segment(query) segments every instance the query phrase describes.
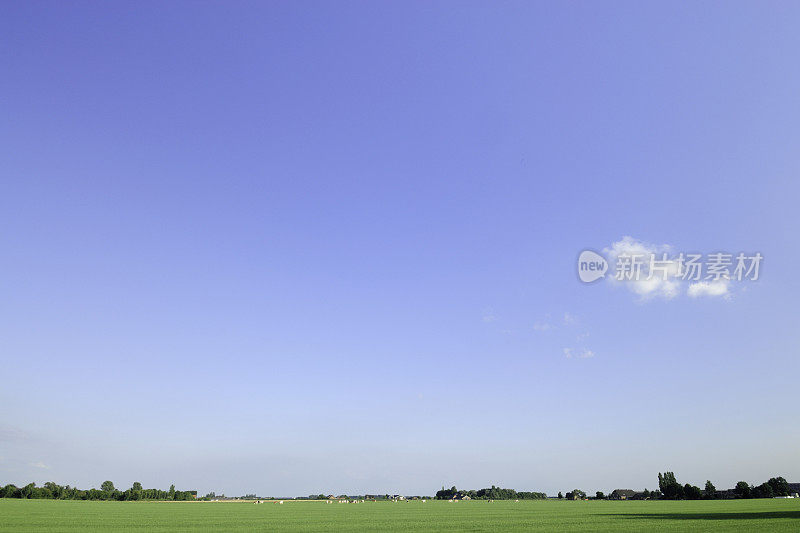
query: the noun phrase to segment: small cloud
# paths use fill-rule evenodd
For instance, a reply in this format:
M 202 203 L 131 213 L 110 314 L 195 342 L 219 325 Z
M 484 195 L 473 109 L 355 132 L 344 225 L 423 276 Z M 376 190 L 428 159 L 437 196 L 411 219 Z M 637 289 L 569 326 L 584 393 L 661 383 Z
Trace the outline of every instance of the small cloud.
M 577 322 L 577 317 L 568 312 L 565 312 L 563 318 L 563 324 L 565 325 L 569 325 L 573 324 Z
M 627 263 L 621 263 L 637 272 L 633 279 L 618 280 L 616 275 L 607 276 L 609 283 L 618 286 L 624 286 L 639 296 L 641 302 L 659 298 L 666 300 L 673 300 L 683 292 L 683 288 L 688 286 L 686 293 L 693 298 L 700 296 L 719 297 L 729 298 L 728 280 L 701 281 L 689 283 L 681 272 L 687 266 L 682 254 L 675 254 L 670 244 L 653 244 L 625 235 L 621 240 L 604 249 L 607 259 L 619 269 L 618 257 L 626 258 Z M 636 257 L 638 261 L 634 270 L 631 263 Z
M 691 284 L 688 289 L 687 293 L 690 297 L 695 298 L 703 296 L 722 296 L 726 298 L 730 297 L 727 280 L 717 280 L 719 281 L 705 282 L 696 282 Z
M 498 319 L 491 308 L 488 308 L 483 311 L 482 321 L 485 323 L 489 323 L 496 322 Z
M 583 341 L 585 339 L 589 336 L 589 332 L 585 332 L 580 334 L 576 337 L 576 341 L 579 342 Z
M 31 466 L 36 468 L 45 469 L 49 469 L 49 466 L 44 463 L 40 461 L 36 462 L 35 462 L 28 464 Z
M 547 331 L 554 329 L 554 326 L 549 323 L 543 322 L 538 322 L 533 325 L 533 330 L 536 331 L 542 332 Z
M 563 348 L 563 352 L 565 357 L 570 359 L 575 358 L 585 359 L 594 357 L 594 352 L 588 349 L 573 350 L 572 348 Z
M 606 277 L 610 283 L 623 285 L 636 294 L 644 301 L 658 297 L 668 300 L 675 298 L 679 294 L 680 282 L 675 278 L 679 269 L 678 261 L 667 261 L 666 266 L 666 276 L 662 272 L 658 276 L 656 270 L 651 277 L 649 263 L 641 264 L 640 273 L 637 279 L 622 281 L 618 280 L 614 275 Z M 610 264 L 616 264 L 618 256 L 639 257 L 647 257 L 654 256 L 660 259 L 672 251 L 672 247 L 667 244 L 656 245 L 639 240 L 629 236 L 625 236 L 619 241 L 615 242 L 609 247 L 604 249 Z

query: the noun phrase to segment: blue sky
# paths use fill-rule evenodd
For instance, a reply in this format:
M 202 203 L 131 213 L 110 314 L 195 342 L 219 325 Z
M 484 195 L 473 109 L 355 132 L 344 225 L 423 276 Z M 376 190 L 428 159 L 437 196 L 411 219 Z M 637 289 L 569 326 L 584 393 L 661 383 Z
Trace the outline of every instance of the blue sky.
M 674 470 L 681 481 L 725 487 L 778 475 L 800 482 L 796 396 L 798 369 L 798 187 L 800 9 L 794 3 L 574 3 L 174 2 L 169 3 L 17 2 L 0 7 L 0 243 L 0 483 L 54 480 L 80 486 L 114 483 L 268 495 L 383 492 L 432 493 L 443 485 L 477 489 L 493 484 L 527 490 L 655 488 L 657 471 Z M 581 249 L 607 249 L 625 237 L 682 251 L 760 252 L 764 257 L 760 281 L 733 285 L 726 297 L 643 298 L 608 283 L 580 284 L 574 264 Z

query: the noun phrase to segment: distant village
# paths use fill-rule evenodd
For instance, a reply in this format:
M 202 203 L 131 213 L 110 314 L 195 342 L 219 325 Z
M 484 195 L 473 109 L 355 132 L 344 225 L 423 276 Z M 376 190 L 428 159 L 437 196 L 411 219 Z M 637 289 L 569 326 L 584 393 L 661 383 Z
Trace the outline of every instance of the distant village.
M 497 500 L 582 500 L 616 500 L 708 499 L 721 500 L 761 498 L 800 498 L 800 483 L 790 483 L 781 477 L 772 478 L 759 486 L 753 486 L 741 481 L 734 488 L 719 490 L 708 480 L 704 489 L 687 484 L 679 485 L 670 471 L 663 475 L 659 473 L 659 490 L 650 491 L 646 489 L 639 491 L 628 489 L 615 489 L 607 494 L 599 491 L 592 495 L 587 495 L 584 491 L 577 489 L 555 495 L 547 495 L 541 492 L 522 492 L 493 486 L 489 488 L 477 490 L 459 490 L 454 487 L 447 489 L 443 488 L 434 496 L 391 494 L 336 495 L 332 494 L 319 494 L 302 497 L 264 497 L 253 494 L 235 497 L 228 497 L 211 493 L 197 499 L 208 501 L 273 500 L 277 501 L 290 500 L 324 500 L 330 503 L 355 503 L 385 501 L 404 502 L 435 500 L 461 501 L 480 500 L 492 501 Z
M 134 501 L 141 500 L 176 501 L 229 501 L 304 500 L 325 501 L 329 503 L 355 503 L 385 501 L 402 502 L 437 500 L 457 501 L 480 500 L 488 501 L 501 500 L 668 500 L 720 500 L 774 498 L 800 498 L 800 482 L 788 483 L 784 477 L 774 477 L 756 486 L 743 481 L 738 482 L 734 488 L 718 490 L 710 480 L 706 481 L 704 488 L 678 482 L 673 472 L 658 473 L 658 490 L 651 491 L 647 489 L 640 491 L 618 488 L 608 494 L 598 491 L 592 496 L 579 489 L 574 489 L 565 493 L 559 492 L 556 496 L 548 495 L 543 492 L 521 491 L 493 486 L 477 490 L 459 490 L 454 486 L 448 489 L 442 487 L 434 496 L 391 494 L 336 495 L 323 493 L 300 497 L 259 496 L 255 494 L 231 497 L 211 492 L 200 498 L 196 490 L 179 491 L 172 485 L 169 490 L 145 489 L 140 482 L 134 482 L 130 489 L 118 490 L 111 481 L 102 482 L 100 489 L 95 488 L 84 490 L 49 482 L 40 487 L 33 482 L 21 487 L 10 484 L 0 487 L 0 498 L 36 499 L 99 500 Z

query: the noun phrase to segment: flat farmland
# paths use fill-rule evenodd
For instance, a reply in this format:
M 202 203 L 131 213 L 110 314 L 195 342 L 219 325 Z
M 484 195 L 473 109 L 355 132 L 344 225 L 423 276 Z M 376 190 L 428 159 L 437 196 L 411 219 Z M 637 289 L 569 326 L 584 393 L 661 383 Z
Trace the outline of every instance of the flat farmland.
M 248 502 L 107 502 L 0 499 L 0 531 L 28 532 L 39 531 L 335 531 L 679 531 L 800 531 L 800 500 L 664 501 L 525 501 L 405 502 L 370 502 L 354 504 L 329 504 L 313 501 L 287 501 L 282 505 L 270 502 L 258 505 Z

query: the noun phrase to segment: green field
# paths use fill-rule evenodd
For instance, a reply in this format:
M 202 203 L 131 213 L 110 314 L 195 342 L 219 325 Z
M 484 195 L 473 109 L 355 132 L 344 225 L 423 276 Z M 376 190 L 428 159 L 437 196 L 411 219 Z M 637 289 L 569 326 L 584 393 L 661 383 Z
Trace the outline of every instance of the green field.
M 522 501 L 518 503 L 509 501 L 429 502 L 392 502 L 348 504 L 326 504 L 322 502 L 297 502 L 253 504 L 248 502 L 104 502 L 0 499 L 0 531 L 112 531 L 116 530 L 177 531 L 434 531 L 792 531 L 800 531 L 800 500 L 662 501 Z

